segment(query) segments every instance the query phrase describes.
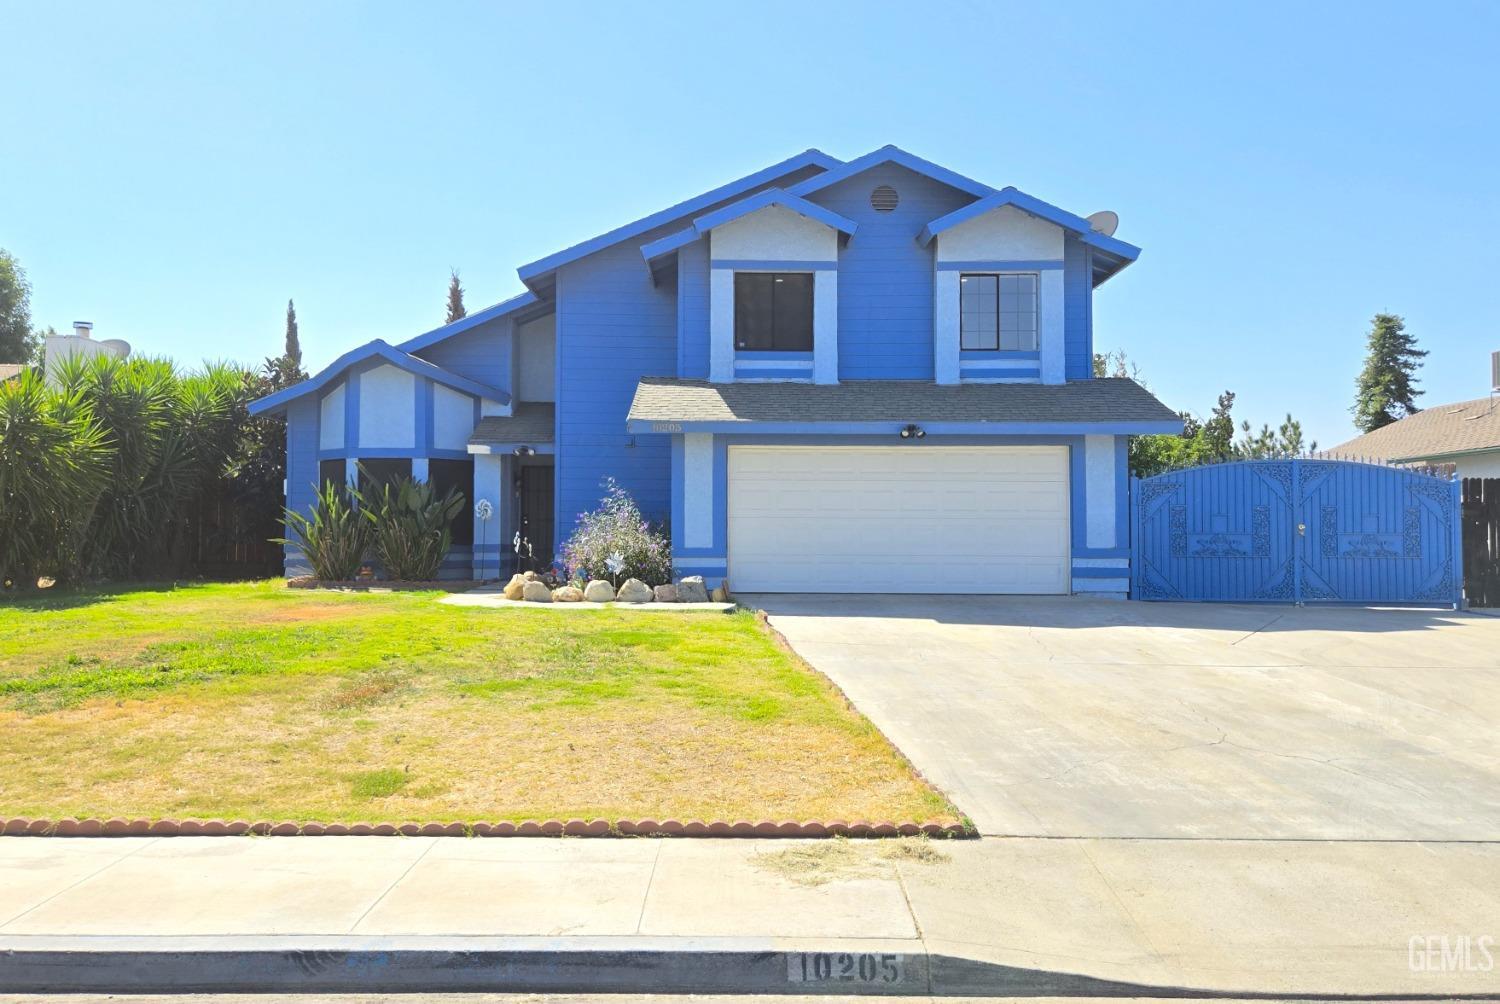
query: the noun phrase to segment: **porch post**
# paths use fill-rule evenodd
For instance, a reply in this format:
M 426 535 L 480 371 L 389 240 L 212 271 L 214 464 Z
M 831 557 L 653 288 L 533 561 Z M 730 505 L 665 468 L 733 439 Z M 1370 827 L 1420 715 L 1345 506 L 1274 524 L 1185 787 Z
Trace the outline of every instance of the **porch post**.
M 505 516 L 508 500 L 503 489 L 503 457 L 494 453 L 473 454 L 474 468 L 474 499 L 470 506 L 473 520 L 473 577 L 479 580 L 498 577 L 501 540 L 507 522 Z M 480 519 L 472 510 L 480 500 L 489 501 L 492 516 L 486 521 Z

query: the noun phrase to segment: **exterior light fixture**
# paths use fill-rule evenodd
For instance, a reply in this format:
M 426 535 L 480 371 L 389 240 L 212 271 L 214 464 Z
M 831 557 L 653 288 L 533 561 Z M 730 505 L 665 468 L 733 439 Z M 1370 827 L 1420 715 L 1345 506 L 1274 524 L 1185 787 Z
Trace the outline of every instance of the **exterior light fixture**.
M 527 445 L 522 445 L 517 447 L 512 451 L 514 456 L 519 457 L 527 457 L 535 455 L 535 449 Z
M 908 424 L 899 430 L 899 436 L 904 439 L 920 439 L 925 438 L 926 434 L 925 430 L 915 424 Z

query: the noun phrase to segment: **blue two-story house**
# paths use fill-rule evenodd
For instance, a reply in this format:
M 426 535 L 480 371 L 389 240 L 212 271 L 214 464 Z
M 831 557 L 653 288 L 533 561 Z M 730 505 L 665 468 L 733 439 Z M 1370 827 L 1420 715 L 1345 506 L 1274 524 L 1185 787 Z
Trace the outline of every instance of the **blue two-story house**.
M 287 415 L 289 507 L 309 507 L 318 481 L 410 474 L 491 502 L 491 520 L 463 519 L 445 573 L 488 578 L 509 571 L 517 531 L 548 556 L 613 478 L 633 494 L 646 514 L 670 524 L 677 574 L 729 581 L 737 591 L 1127 593 L 1129 575 L 1127 444 L 1130 435 L 1181 431 L 1179 417 L 1131 380 L 1093 378 L 1093 290 L 1135 260 L 1139 249 L 1114 237 L 1112 213 L 1082 218 L 1011 188 L 996 189 L 897 149 L 886 147 L 845 163 L 814 149 L 518 269 L 525 293 L 394 346 L 378 339 L 347 353 L 312 379 L 257 402 L 252 411 Z M 300 554 L 288 554 L 288 574 L 303 570 Z

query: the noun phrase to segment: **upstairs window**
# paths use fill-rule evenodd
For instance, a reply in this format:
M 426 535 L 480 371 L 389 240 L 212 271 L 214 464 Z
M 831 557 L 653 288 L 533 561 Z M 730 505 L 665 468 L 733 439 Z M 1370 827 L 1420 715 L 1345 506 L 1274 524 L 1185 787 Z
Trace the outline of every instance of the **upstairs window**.
M 960 276 L 960 319 L 961 349 L 965 351 L 1036 351 L 1038 345 L 1037 298 L 1038 277 L 1034 274 L 1008 274 L 964 274 Z
M 811 273 L 770 273 L 738 272 L 735 276 L 735 346 L 740 351 L 813 351 L 813 277 Z

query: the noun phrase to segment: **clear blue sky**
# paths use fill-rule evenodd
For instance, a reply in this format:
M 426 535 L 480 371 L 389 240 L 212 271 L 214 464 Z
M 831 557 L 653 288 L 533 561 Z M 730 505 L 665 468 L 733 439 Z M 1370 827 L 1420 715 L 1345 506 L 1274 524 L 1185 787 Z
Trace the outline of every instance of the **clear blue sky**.
M 1324 446 L 1352 436 L 1347 410 L 1370 314 L 1400 312 L 1431 354 L 1422 376 L 1429 404 L 1486 394 L 1489 350 L 1500 348 L 1493 237 L 1500 217 L 1496 6 L 1476 4 L 1219 5 L 978 3 L 796 4 L 44 4 L 2 0 L 0 243 L 19 257 L 34 283 L 34 321 L 64 329 L 76 318 L 96 321 L 96 333 L 192 364 L 206 357 L 255 361 L 280 350 L 285 299 L 296 298 L 306 359 L 314 368 L 368 338 L 402 339 L 440 323 L 449 266 L 461 268 L 471 310 L 520 291 L 514 267 L 812 146 L 847 159 L 889 142 L 995 185 L 1011 184 L 1080 214 L 1111 207 L 1143 257 L 1098 293 L 1097 346 L 1125 349 L 1169 405 L 1205 412 L 1222 388 L 1238 391 L 1237 415 L 1258 423 L 1292 411 Z

